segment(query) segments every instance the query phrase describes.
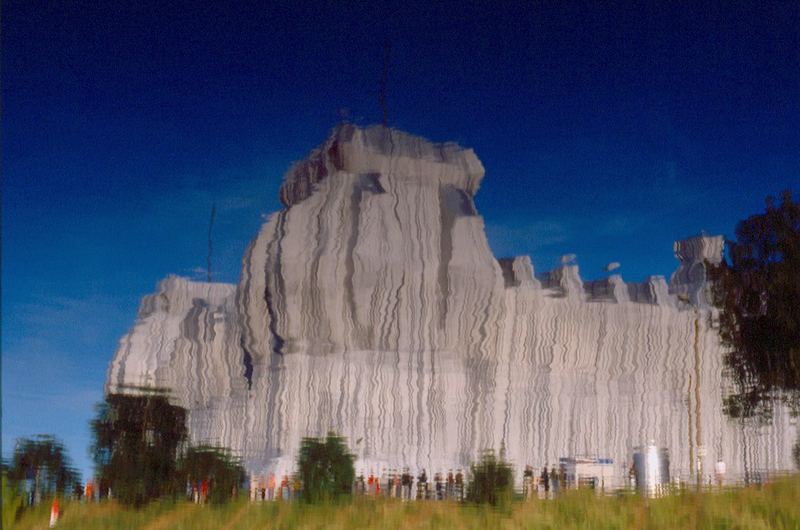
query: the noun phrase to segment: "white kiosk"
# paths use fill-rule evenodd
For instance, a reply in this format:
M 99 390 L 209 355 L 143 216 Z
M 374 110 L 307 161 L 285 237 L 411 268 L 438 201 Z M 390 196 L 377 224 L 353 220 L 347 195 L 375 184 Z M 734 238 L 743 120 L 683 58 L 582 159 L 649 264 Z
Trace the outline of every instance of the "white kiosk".
M 617 488 L 613 466 L 613 459 L 587 456 L 579 456 L 575 457 L 563 457 L 559 459 L 561 471 L 566 481 L 566 486 L 574 489 L 584 487 L 601 490 L 608 490 Z

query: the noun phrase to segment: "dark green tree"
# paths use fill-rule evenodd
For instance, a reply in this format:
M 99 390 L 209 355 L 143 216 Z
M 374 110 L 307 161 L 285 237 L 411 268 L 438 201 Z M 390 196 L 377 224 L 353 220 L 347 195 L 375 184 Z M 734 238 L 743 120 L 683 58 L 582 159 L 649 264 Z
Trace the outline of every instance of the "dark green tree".
M 3 467 L 2 476 L 2 488 L 1 492 L 2 498 L 2 505 L 0 509 L 2 516 L 0 519 L 0 524 L 2 524 L 2 528 L 12 528 L 13 524 L 22 514 L 25 508 L 25 500 L 16 484 L 13 484 L 8 478 L 6 469 Z
M 138 507 L 154 499 L 166 496 L 176 497 L 183 489 L 178 487 L 177 472 L 177 463 L 179 455 L 185 448 L 187 437 L 185 409 L 170 404 L 164 392 L 139 390 L 136 395 L 110 394 L 97 408 L 97 414 L 91 425 L 95 440 L 92 451 L 100 482 L 101 493 L 105 493 L 110 488 L 114 497 L 124 504 Z
M 513 470 L 510 464 L 504 461 L 502 450 L 499 457 L 495 455 L 494 450 L 486 450 L 481 456 L 478 462 L 471 465 L 471 478 L 467 490 L 467 501 L 480 504 L 489 504 L 493 506 L 507 506 L 511 502 L 513 495 Z
M 246 478 L 244 469 L 239 460 L 233 457 L 227 449 L 208 446 L 190 447 L 178 461 L 178 487 L 187 483 L 195 484 L 199 481 L 207 480 L 209 485 L 209 502 L 216 504 L 222 504 L 232 499 L 234 493 L 239 491 Z
M 719 309 L 719 330 L 723 343 L 730 348 L 724 363 L 737 386 L 736 392 L 726 399 L 726 412 L 731 416 L 743 418 L 757 416 L 766 419 L 770 418 L 773 402 L 777 399 L 787 400 L 796 412 L 800 393 L 800 202 L 793 201 L 791 191 L 785 191 L 778 203 L 769 196 L 765 212 L 742 220 L 736 227 L 736 240 L 726 241 L 727 257 L 717 266 L 709 266 L 714 305 Z
M 30 438 L 24 438 L 18 439 L 8 471 L 8 477 L 11 482 L 18 484 L 22 481 L 30 480 L 32 484 L 34 499 L 47 498 L 57 493 L 62 495 L 66 492 L 71 492 L 75 484 L 80 484 L 80 475 L 72 466 L 70 460 L 62 443 L 54 437 L 49 435 L 40 435 Z
M 302 482 L 302 499 L 307 502 L 312 503 L 337 501 L 350 496 L 355 477 L 354 462 L 354 457 L 349 451 L 344 438 L 330 432 L 325 439 L 306 437 L 302 441 L 297 463 L 300 477 Z

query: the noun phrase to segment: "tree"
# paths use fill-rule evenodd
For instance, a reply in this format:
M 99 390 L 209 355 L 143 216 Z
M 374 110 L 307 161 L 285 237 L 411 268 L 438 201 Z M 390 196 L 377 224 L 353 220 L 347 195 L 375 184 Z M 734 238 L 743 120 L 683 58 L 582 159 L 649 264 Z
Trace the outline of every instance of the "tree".
M 297 464 L 303 487 L 302 494 L 302 499 L 310 503 L 334 501 L 351 495 L 355 477 L 354 462 L 354 456 L 349 452 L 344 438 L 330 432 L 325 439 L 307 437 L 302 440 Z
M 215 504 L 221 504 L 231 500 L 234 491 L 238 491 L 245 480 L 245 471 L 240 462 L 229 453 L 226 449 L 208 446 L 190 447 L 178 462 L 178 469 L 179 485 L 189 483 L 195 484 L 199 481 L 209 481 L 209 501 Z
M 777 206 L 772 196 L 767 199 L 766 212 L 742 220 L 736 227 L 736 241 L 726 241 L 728 257 L 717 266 L 709 265 L 713 303 L 719 310 L 719 330 L 723 343 L 731 349 L 724 361 L 737 386 L 737 392 L 726 399 L 726 412 L 735 417 L 770 417 L 772 403 L 777 399 L 787 400 L 796 412 L 800 393 L 800 202 L 793 201 L 791 192 L 786 190 Z
M 491 449 L 483 453 L 479 461 L 471 466 L 471 478 L 467 490 L 467 500 L 470 502 L 495 506 L 507 506 L 511 501 L 513 494 L 513 470 L 510 464 L 504 461 L 503 451 L 498 458 Z
M 2 528 L 11 528 L 13 524 L 21 515 L 25 506 L 25 500 L 20 494 L 19 489 L 8 480 L 6 469 L 2 470 L 2 516 L 1 520 Z
M 182 491 L 177 482 L 177 462 L 179 454 L 185 447 L 187 437 L 185 409 L 170 404 L 163 392 L 142 390 L 137 395 L 111 394 L 97 408 L 97 417 L 90 423 L 96 441 L 92 450 L 100 481 L 101 491 L 105 492 L 110 488 L 114 497 L 124 504 L 140 506 L 151 500 L 166 496 L 175 496 Z
M 18 439 L 8 471 L 8 478 L 13 482 L 29 481 L 32 497 L 35 502 L 39 499 L 48 497 L 56 493 L 63 494 L 71 491 L 75 483 L 80 483 L 80 475 L 72 466 L 70 460 L 62 443 L 54 437 L 49 435 L 39 435 L 32 438 L 24 438 Z

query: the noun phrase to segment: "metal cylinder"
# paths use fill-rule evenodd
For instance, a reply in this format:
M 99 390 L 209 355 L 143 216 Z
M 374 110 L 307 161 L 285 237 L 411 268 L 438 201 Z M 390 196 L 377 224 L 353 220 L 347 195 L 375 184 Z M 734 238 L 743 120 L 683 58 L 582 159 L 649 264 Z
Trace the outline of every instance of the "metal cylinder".
M 639 492 L 651 497 L 660 496 L 664 491 L 664 487 L 669 484 L 669 454 L 667 448 L 660 448 L 652 444 L 636 448 L 634 454 L 634 471 L 636 482 L 636 487 Z

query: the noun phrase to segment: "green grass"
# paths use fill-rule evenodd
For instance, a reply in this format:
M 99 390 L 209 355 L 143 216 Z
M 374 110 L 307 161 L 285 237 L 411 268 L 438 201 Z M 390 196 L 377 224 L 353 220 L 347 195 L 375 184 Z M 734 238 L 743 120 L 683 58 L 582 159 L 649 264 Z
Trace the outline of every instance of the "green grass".
M 339 506 L 272 503 L 251 504 L 243 499 L 221 507 L 195 505 L 187 503 L 155 503 L 139 511 L 126 509 L 113 502 L 94 504 L 66 503 L 58 528 L 82 530 L 107 529 L 187 530 L 254 529 L 356 529 L 360 530 L 413 528 L 428 529 L 606 529 L 787 529 L 800 530 L 800 476 L 778 480 L 762 487 L 738 488 L 721 492 L 684 492 L 660 499 L 647 500 L 637 496 L 599 497 L 588 491 L 570 492 L 553 501 L 516 502 L 503 512 L 480 506 L 463 506 L 447 502 L 419 502 L 405 503 L 391 499 L 359 499 L 352 503 Z M 40 506 L 28 512 L 12 527 L 27 530 L 48 528 L 49 506 Z

